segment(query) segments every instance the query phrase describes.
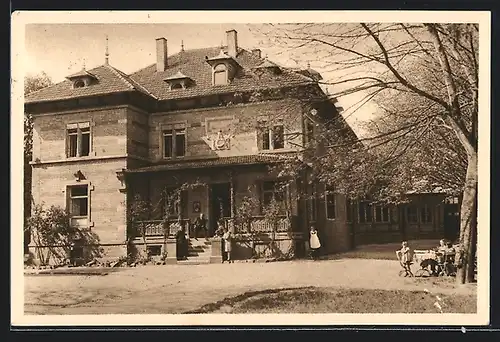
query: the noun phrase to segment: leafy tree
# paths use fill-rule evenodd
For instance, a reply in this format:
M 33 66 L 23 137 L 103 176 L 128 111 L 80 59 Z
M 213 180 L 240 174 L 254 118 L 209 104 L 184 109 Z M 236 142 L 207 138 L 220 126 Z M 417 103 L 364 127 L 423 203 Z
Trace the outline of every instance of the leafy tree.
M 286 49 L 305 62 L 313 63 L 332 74 L 335 79 L 331 81 L 320 81 L 323 85 L 334 86 L 336 90 L 332 95 L 337 98 L 361 93 L 361 99 L 340 118 L 333 120 L 334 126 L 369 102 L 375 101 L 379 106 L 379 117 L 371 123 L 371 135 L 357 139 L 338 139 L 339 127 L 323 131 L 322 139 L 328 141 L 328 146 L 316 160 L 318 177 L 335 182 L 339 191 L 397 199 L 415 188 L 426 189 L 438 185 L 450 191 L 462 193 L 460 232 L 461 257 L 457 279 L 460 284 L 474 279 L 474 261 L 477 233 L 477 192 L 478 170 L 477 142 L 478 113 L 479 29 L 477 24 L 415 24 L 395 23 L 325 24 L 306 23 L 300 24 L 266 25 L 257 29 L 273 46 Z
M 257 233 L 252 228 L 252 219 L 254 218 L 260 207 L 260 203 L 258 199 L 253 195 L 255 192 L 255 185 L 247 187 L 247 194 L 242 197 L 238 202 L 238 206 L 236 207 L 234 212 L 235 216 L 234 217 L 235 233 L 238 235 L 245 235 L 250 237 L 250 247 L 252 251 L 252 256 L 255 257 L 256 256 L 255 245 L 255 241 Z
M 32 117 L 29 113 L 25 113 L 24 118 L 24 217 L 25 223 L 31 212 L 31 182 L 32 176 L 30 162 L 32 159 L 32 139 L 33 121 Z M 51 78 L 43 72 L 41 74 L 33 76 L 29 75 L 24 77 L 24 95 L 40 90 L 53 84 Z M 30 240 L 30 233 L 26 231 L 24 240 L 25 252 L 27 252 L 27 246 Z
M 87 258 L 93 258 L 98 257 L 102 254 L 102 249 L 99 245 L 99 240 L 97 236 L 89 230 L 81 229 L 70 224 L 70 215 L 66 210 L 58 206 L 51 206 L 47 208 L 42 204 L 34 206 L 32 215 L 27 219 L 26 230 L 31 233 L 35 247 L 36 256 L 42 265 L 49 264 L 51 257 L 57 264 L 62 264 L 67 261 L 71 249 L 75 240 L 79 240 L 82 245 L 87 247 L 89 251 Z

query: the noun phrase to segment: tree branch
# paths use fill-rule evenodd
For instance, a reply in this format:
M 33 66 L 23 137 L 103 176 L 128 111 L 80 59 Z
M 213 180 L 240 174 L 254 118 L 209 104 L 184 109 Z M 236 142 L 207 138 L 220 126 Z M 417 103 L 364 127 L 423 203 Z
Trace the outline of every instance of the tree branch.
M 382 52 L 384 58 L 383 62 L 378 60 L 377 61 L 387 66 L 392 73 L 402 84 L 410 89 L 416 93 L 437 103 L 449 110 L 449 105 L 444 101 L 420 89 L 413 85 L 401 75 L 393 66 L 390 62 L 389 57 L 384 46 L 380 40 L 371 30 L 366 24 L 362 23 L 361 26 L 370 34 L 377 44 Z

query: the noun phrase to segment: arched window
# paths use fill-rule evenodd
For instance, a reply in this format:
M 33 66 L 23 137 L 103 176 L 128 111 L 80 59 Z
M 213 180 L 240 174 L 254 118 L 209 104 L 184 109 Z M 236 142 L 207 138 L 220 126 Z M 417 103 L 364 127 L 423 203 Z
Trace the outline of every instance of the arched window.
M 228 83 L 227 70 L 226 65 L 224 64 L 219 64 L 214 67 L 213 78 L 213 84 L 216 85 L 224 85 Z
M 74 88 L 80 88 L 85 86 L 85 82 L 82 80 L 76 80 L 74 83 Z
M 183 87 L 182 88 L 182 84 L 179 83 L 175 83 L 171 85 L 171 90 L 178 89 L 182 89 Z

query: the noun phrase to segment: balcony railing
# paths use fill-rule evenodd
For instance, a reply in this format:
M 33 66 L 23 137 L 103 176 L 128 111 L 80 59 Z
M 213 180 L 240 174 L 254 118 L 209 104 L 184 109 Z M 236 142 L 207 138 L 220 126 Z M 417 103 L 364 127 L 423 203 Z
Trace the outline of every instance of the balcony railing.
M 235 233 L 272 233 L 274 228 L 274 232 L 278 233 L 291 232 L 295 230 L 296 224 L 295 224 L 297 219 L 296 216 L 281 216 L 277 217 L 275 223 L 263 216 L 253 216 L 250 220 L 250 225 L 245 224 L 243 225 L 236 225 L 233 218 L 226 218 L 226 225 L 228 228 L 232 228 Z
M 250 219 L 250 231 L 247 225 L 236 225 L 233 218 L 226 218 L 225 221 L 226 227 L 231 228 L 234 233 L 264 233 L 273 233 L 273 222 L 263 216 L 255 216 Z M 149 220 L 136 223 L 136 237 L 139 238 L 142 236 L 142 229 L 144 229 L 145 237 L 160 237 L 164 235 L 164 224 L 162 220 Z M 274 223 L 275 231 L 277 233 L 289 233 L 297 231 L 297 216 L 279 216 Z M 169 222 L 168 237 L 174 237 L 177 232 L 183 227 L 188 231 L 190 220 L 186 219 L 178 220 L 176 219 Z
M 164 222 L 161 220 L 150 220 L 146 221 L 141 221 L 136 224 L 136 237 L 142 237 L 142 229 L 144 229 L 145 237 L 163 236 L 165 232 L 164 227 Z M 168 228 L 167 232 L 169 237 L 175 236 L 176 233 L 184 226 L 187 232 L 189 223 L 189 219 L 185 219 L 179 220 L 175 219 L 168 222 Z

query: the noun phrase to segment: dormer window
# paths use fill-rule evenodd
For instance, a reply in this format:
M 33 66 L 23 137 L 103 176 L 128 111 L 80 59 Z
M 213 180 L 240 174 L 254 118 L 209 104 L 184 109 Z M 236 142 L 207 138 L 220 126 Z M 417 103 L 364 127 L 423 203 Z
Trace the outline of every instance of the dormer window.
M 219 64 L 214 67 L 213 76 L 213 84 L 216 85 L 224 85 L 228 84 L 228 80 L 227 69 L 226 65 L 221 63 L 222 64 Z
M 97 77 L 85 70 L 81 70 L 81 71 L 66 77 L 66 78 L 72 82 L 72 85 L 74 89 L 86 87 L 91 85 L 97 81 Z
M 267 73 L 277 75 L 281 74 L 282 72 L 281 68 L 276 64 L 266 59 L 265 58 L 264 62 L 257 66 L 253 68 L 254 72 L 259 76 L 261 76 L 265 73 Z
M 212 85 L 227 85 L 235 78 L 237 73 L 241 68 L 236 59 L 231 56 L 227 54 L 221 49 L 220 53 L 217 56 L 210 58 L 207 55 L 205 58 L 206 62 L 212 67 Z
M 85 82 L 83 80 L 79 79 L 75 81 L 74 84 L 74 88 L 81 88 L 85 86 Z
M 170 88 L 170 90 L 174 90 L 185 89 L 193 85 L 194 81 L 189 77 L 185 75 L 180 71 L 175 74 L 171 76 L 164 79 L 165 83 L 166 81 Z

